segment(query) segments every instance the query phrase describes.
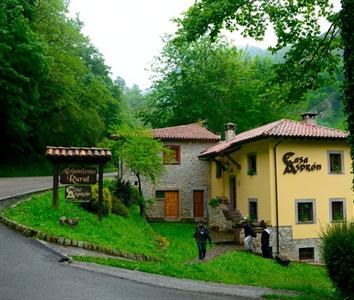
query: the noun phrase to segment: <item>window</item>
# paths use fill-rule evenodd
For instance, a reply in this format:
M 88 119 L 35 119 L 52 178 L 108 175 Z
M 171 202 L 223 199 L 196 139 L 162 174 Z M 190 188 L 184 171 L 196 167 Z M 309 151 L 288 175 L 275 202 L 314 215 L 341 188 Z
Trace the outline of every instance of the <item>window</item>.
M 163 200 L 165 197 L 165 192 L 163 191 L 156 190 L 155 195 L 156 199 L 161 200 Z
M 305 248 L 299 248 L 299 260 L 314 260 L 314 248 L 312 247 L 309 247 Z
M 330 218 L 331 222 L 340 221 L 345 219 L 345 203 L 344 199 L 330 199 Z
M 257 174 L 257 165 L 256 154 L 254 153 L 250 153 L 252 154 L 248 154 L 248 172 L 247 174 L 252 176 Z
M 328 154 L 328 169 L 329 174 L 342 174 L 344 173 L 343 158 L 343 152 L 341 151 L 329 151 Z
M 257 199 L 249 199 L 249 218 L 252 220 L 258 220 L 258 206 Z
M 222 167 L 221 162 L 217 161 L 216 162 L 216 178 L 221 178 L 222 176 Z
M 315 223 L 315 200 L 296 200 L 296 222 L 300 224 L 303 223 Z
M 166 147 L 170 149 L 170 153 L 163 153 L 163 163 L 166 164 L 180 164 L 180 146 L 178 145 L 166 145 Z

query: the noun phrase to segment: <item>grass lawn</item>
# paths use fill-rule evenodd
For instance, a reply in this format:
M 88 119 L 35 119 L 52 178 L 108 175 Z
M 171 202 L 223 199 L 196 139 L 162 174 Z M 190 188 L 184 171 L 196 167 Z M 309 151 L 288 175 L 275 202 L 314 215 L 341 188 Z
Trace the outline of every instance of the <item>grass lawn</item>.
M 64 198 L 64 192 L 61 188 L 59 196 L 59 208 L 55 210 L 52 206 L 52 193 L 50 192 L 41 195 L 33 196 L 31 200 L 22 202 L 15 207 L 4 211 L 4 216 L 20 223 L 54 236 L 59 236 L 81 241 L 85 241 L 130 253 L 141 254 L 157 257 L 164 257 L 164 252 L 157 247 L 157 240 L 158 236 L 144 219 L 140 218 L 138 207 L 131 208 L 129 218 L 126 218 L 111 214 L 103 218 L 102 222 L 98 221 L 97 215 L 88 212 L 83 209 L 76 203 L 67 203 Z M 59 219 L 62 215 L 69 218 L 80 217 L 79 225 L 75 227 L 63 226 L 59 224 Z
M 177 277 L 233 284 L 248 285 L 299 291 L 306 293 L 293 299 L 328 299 L 334 296 L 332 285 L 327 275 L 324 267 L 292 262 L 288 267 L 283 267 L 271 260 L 244 252 L 230 252 L 208 262 L 196 263 L 197 249 L 193 239 L 194 225 L 186 223 L 166 222 L 147 223 L 144 219 L 140 219 L 137 208 L 131 208 L 129 218 L 112 215 L 106 216 L 100 224 L 96 215 L 88 213 L 75 204 L 64 202 L 62 190 L 60 194 L 59 210 L 51 208 L 51 193 L 33 197 L 31 201 L 24 202 L 13 208 L 8 209 L 4 212 L 5 216 L 36 229 L 55 235 L 94 243 L 132 253 L 139 253 L 164 259 L 159 262 L 128 261 L 124 260 L 92 257 L 74 257 L 78 260 L 95 262 L 100 264 L 131 269 Z M 78 227 L 74 228 L 59 226 L 58 218 L 63 215 L 70 217 L 80 217 L 80 223 Z M 269 299 L 276 299 L 270 295 Z

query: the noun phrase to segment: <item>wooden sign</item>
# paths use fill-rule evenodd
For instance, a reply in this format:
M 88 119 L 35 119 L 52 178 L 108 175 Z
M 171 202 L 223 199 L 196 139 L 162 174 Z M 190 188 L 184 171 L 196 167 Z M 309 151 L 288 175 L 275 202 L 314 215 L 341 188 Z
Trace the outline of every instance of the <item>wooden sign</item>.
M 66 198 L 68 202 L 89 202 L 91 198 L 91 186 L 66 186 L 65 189 L 65 198 Z
M 66 168 L 61 172 L 60 177 L 60 183 L 63 184 L 95 184 L 97 181 L 97 172 L 96 168 Z

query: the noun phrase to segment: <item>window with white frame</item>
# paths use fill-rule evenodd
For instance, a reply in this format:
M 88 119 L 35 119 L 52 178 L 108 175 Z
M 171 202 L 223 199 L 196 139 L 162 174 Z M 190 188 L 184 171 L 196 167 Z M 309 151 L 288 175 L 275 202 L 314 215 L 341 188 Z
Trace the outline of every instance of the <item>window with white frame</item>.
M 330 212 L 330 218 L 331 222 L 333 222 L 345 220 L 346 213 L 345 212 L 345 199 L 341 198 L 333 198 L 329 200 Z
M 331 174 L 344 174 L 344 167 L 343 162 L 344 164 L 343 155 L 343 151 L 328 151 L 328 173 Z
M 296 223 L 301 224 L 311 223 L 315 223 L 316 218 L 315 211 L 315 200 L 313 199 L 308 199 L 310 200 L 304 199 L 305 200 L 300 199 L 302 200 L 297 200 L 295 201 L 296 205 Z

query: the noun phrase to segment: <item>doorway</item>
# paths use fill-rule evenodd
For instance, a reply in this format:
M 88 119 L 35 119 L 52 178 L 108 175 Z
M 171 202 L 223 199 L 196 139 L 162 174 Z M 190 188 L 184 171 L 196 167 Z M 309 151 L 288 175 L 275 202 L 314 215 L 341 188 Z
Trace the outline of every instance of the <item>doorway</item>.
M 194 218 L 200 218 L 204 217 L 204 191 L 202 190 L 194 190 L 193 193 L 193 202 Z
M 235 210 L 237 207 L 237 199 L 236 182 L 236 178 L 235 176 L 231 176 L 229 180 L 229 184 L 230 200 L 230 209 Z
M 164 192 L 165 204 L 165 217 L 168 218 L 172 218 L 177 219 L 179 216 L 179 192 L 177 191 L 166 191 Z

